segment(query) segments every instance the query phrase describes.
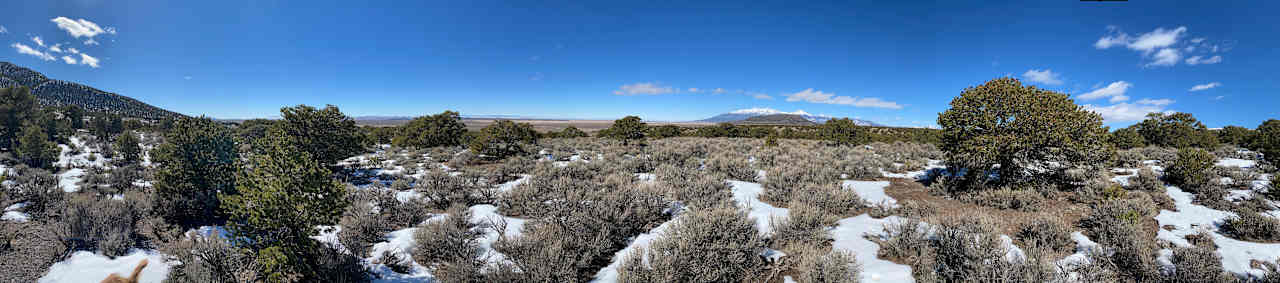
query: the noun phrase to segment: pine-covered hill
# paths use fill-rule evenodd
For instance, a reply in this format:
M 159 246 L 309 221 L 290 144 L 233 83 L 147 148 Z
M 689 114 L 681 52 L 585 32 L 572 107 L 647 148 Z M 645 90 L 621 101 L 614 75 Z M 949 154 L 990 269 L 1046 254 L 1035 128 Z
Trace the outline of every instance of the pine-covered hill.
M 7 62 L 0 61 L 0 88 L 23 86 L 29 87 L 42 106 L 54 106 L 77 105 L 89 112 L 115 114 L 127 117 L 156 120 L 161 119 L 183 117 L 181 114 L 150 105 L 129 97 L 104 91 L 77 83 L 51 79 L 36 71 Z

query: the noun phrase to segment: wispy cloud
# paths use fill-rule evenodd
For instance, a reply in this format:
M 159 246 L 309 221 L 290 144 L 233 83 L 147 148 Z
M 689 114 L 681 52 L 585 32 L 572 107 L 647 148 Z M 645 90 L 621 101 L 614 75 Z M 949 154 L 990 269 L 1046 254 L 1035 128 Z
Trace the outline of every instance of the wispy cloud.
M 1218 55 L 1215 55 L 1211 57 L 1204 58 L 1198 55 L 1187 58 L 1185 62 L 1190 65 L 1207 64 L 1214 64 L 1222 62 L 1222 57 Z
M 9 33 L 8 29 L 5 26 L 1 25 L 0 26 L 0 34 L 5 34 Z
M 1187 91 L 1192 92 L 1194 92 L 1206 90 L 1218 87 L 1222 85 L 1221 83 L 1217 82 L 1211 82 L 1209 83 L 1196 85 L 1192 87 Z
M 61 53 L 65 51 L 61 49 L 61 44 L 54 44 L 48 48 L 50 52 Z
M 676 89 L 668 86 L 663 86 L 657 83 L 645 82 L 643 83 L 625 84 L 620 86 L 618 90 L 613 91 L 613 94 L 618 95 L 630 96 L 635 95 L 656 95 L 677 93 Z
M 902 109 L 903 107 L 896 103 L 882 100 L 878 98 L 863 98 L 844 96 L 836 96 L 835 94 L 818 91 L 810 88 L 802 91 L 786 95 L 786 101 L 791 102 L 800 101 L 814 103 L 842 105 L 848 105 L 856 107 L 882 108 L 887 109 Z
M 1063 82 L 1059 73 L 1055 73 L 1049 69 L 1040 70 L 1036 69 L 1032 69 L 1022 74 L 1023 78 L 1027 79 L 1028 81 L 1040 83 L 1048 85 L 1061 85 Z
M 46 61 L 52 61 L 56 59 L 50 54 L 46 52 L 42 51 L 36 49 L 21 43 L 14 43 L 10 45 L 19 53 L 22 54 L 32 55 Z
M 1087 93 L 1077 96 L 1081 100 L 1093 100 L 1103 98 L 1108 98 L 1111 103 L 1125 101 L 1129 99 L 1125 94 L 1132 84 L 1125 81 L 1118 81 L 1110 84 L 1105 87 L 1099 88 Z
M 1094 42 L 1095 49 L 1107 49 L 1119 46 L 1139 52 L 1141 56 L 1149 61 L 1142 66 L 1147 67 L 1175 66 L 1184 57 L 1196 49 L 1195 44 L 1199 44 L 1206 39 L 1200 38 L 1190 40 L 1192 46 L 1182 47 L 1178 46 L 1182 38 L 1187 37 L 1187 28 L 1183 26 L 1169 29 L 1159 27 L 1152 31 L 1135 36 L 1130 35 L 1121 31 L 1116 26 L 1108 26 L 1108 33 Z M 1188 64 L 1195 65 L 1189 58 Z M 1202 59 L 1195 59 L 1198 64 Z
M 769 100 L 773 100 L 774 98 L 768 94 L 756 92 L 747 92 L 746 94 L 754 98 L 754 99 Z
M 73 65 L 77 64 L 77 60 L 74 58 L 68 55 L 67 55 L 59 57 L 67 64 Z
M 111 27 L 103 28 L 93 22 L 83 19 L 74 20 L 66 17 L 59 17 L 51 19 L 51 21 L 57 24 L 58 28 L 68 32 L 73 38 L 87 37 L 91 39 L 97 35 L 105 33 L 110 34 L 116 34 L 116 30 Z
M 39 46 L 44 47 L 45 45 L 44 41 L 39 36 L 35 36 L 30 39 Z
M 1148 99 L 1144 98 L 1137 101 L 1137 104 L 1157 106 L 1166 106 L 1171 104 L 1176 101 L 1169 99 Z
M 86 65 L 87 65 L 93 68 L 97 68 L 100 66 L 99 63 L 100 62 L 98 58 L 92 57 L 86 54 L 82 53 L 80 53 L 81 59 L 80 57 L 81 64 Z

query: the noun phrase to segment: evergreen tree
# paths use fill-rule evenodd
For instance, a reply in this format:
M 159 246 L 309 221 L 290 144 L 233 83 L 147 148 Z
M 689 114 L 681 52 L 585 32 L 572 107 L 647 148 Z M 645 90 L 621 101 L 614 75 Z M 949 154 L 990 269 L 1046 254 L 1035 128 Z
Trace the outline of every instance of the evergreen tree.
M 1160 113 L 1149 113 L 1144 121 L 1136 125 L 1138 131 L 1148 144 L 1166 147 L 1182 148 L 1186 147 L 1215 148 L 1218 144 L 1217 137 L 1208 131 L 1206 127 L 1189 113 L 1174 113 L 1170 114 Z
M 33 119 L 40 114 L 37 111 L 38 107 L 35 96 L 30 93 L 28 88 L 21 86 L 11 88 L 0 88 L 0 147 L 12 149 L 17 145 L 19 133 L 23 130 L 24 123 Z
M 827 120 L 819 129 L 819 136 L 823 139 L 839 145 L 860 145 L 870 142 L 870 136 L 867 130 L 863 127 L 857 126 L 851 119 L 845 118 Z
M 31 167 L 48 169 L 52 167 L 52 163 L 56 161 L 59 153 L 59 149 L 57 145 L 47 139 L 47 135 L 41 127 L 33 123 L 28 123 L 21 129 L 21 134 L 16 151 L 17 155 L 22 162 Z
M 941 149 L 945 152 L 950 166 L 972 170 L 966 176 L 966 181 L 981 181 L 976 176 L 988 176 L 980 173 L 999 165 L 999 180 L 1006 183 L 1031 181 L 1037 176 L 1060 174 L 1067 169 L 1081 167 L 1097 167 L 1111 156 L 1111 149 L 1106 143 L 1107 130 L 1102 124 L 1102 117 L 1077 105 L 1065 94 L 1022 85 L 1016 78 L 999 78 L 965 90 L 951 102 L 951 108 L 939 115 L 938 124 L 943 128 Z
M 140 140 L 136 135 L 130 131 L 127 131 L 117 136 L 116 141 L 114 145 L 114 149 L 119 152 L 120 159 L 126 163 L 135 163 L 139 161 L 141 156 L 141 147 L 139 146 Z
M 470 142 L 469 146 L 472 152 L 498 159 L 502 159 L 513 155 L 525 153 L 524 144 L 532 144 L 537 142 L 538 134 L 529 123 L 516 123 L 509 120 L 500 120 L 492 124 L 487 126 L 481 130 L 478 137 Z
M 1110 133 L 1109 140 L 1117 149 L 1129 149 L 1146 146 L 1146 144 L 1144 139 L 1133 126 L 1119 129 L 1114 132 Z
M 651 138 L 657 139 L 661 139 L 673 137 L 677 137 L 681 136 L 681 127 L 674 125 L 660 125 L 662 126 L 650 127 L 648 130 L 647 136 Z
M 319 248 L 316 241 L 310 238 L 320 232 L 316 227 L 323 225 L 335 225 L 348 205 L 345 186 L 331 178 L 331 172 L 324 166 L 314 161 L 314 157 L 292 142 L 292 138 L 281 136 L 282 132 L 274 131 L 260 145 L 262 150 L 251 157 L 246 170 L 240 173 L 236 181 L 236 194 L 219 194 L 223 209 L 230 217 L 228 224 L 233 237 L 243 241 L 245 246 L 259 252 L 257 262 L 262 265 L 269 281 L 283 281 L 287 278 L 294 278 L 302 281 L 319 282 L 326 279 L 317 277 L 321 270 L 314 260 Z
M 1280 120 L 1273 119 L 1269 119 L 1257 127 L 1256 133 L 1252 143 L 1252 148 L 1262 153 L 1267 161 L 1273 164 L 1280 164 Z
M 85 128 L 84 118 L 85 114 L 84 109 L 76 105 L 67 105 L 63 111 L 64 114 L 70 122 L 69 126 L 74 130 L 82 129 Z
M 172 130 L 166 134 L 165 142 L 156 149 L 153 156 L 159 167 L 155 174 L 156 184 L 155 211 L 161 214 L 168 222 L 191 227 L 209 224 L 220 224 L 221 215 L 217 211 L 219 204 L 218 193 L 230 194 L 234 193 L 239 156 L 233 136 L 230 130 L 208 118 L 183 118 L 175 122 Z
M 1222 129 L 1217 131 L 1218 141 L 1222 143 L 1243 147 L 1247 147 L 1251 144 L 1256 132 L 1250 129 L 1238 126 L 1227 126 Z
M 341 160 L 364 152 L 367 142 L 366 137 L 357 125 L 353 119 L 343 114 L 336 106 L 330 105 L 321 110 L 305 105 L 282 108 L 280 111 L 284 119 L 276 125 L 282 132 L 283 136 L 292 139 L 291 143 L 299 147 L 323 165 L 331 165 Z
M 647 124 L 643 122 L 640 117 L 634 116 L 627 116 L 621 119 L 615 120 L 611 127 L 602 131 L 601 134 L 607 137 L 622 140 L 625 145 L 629 145 L 633 141 L 638 141 L 644 139 L 647 128 Z
M 397 136 L 392 139 L 392 144 L 401 147 L 412 147 L 425 148 L 441 146 L 452 146 L 462 144 L 466 130 L 465 125 L 461 123 L 459 112 L 446 111 L 435 115 L 418 117 L 406 124 Z

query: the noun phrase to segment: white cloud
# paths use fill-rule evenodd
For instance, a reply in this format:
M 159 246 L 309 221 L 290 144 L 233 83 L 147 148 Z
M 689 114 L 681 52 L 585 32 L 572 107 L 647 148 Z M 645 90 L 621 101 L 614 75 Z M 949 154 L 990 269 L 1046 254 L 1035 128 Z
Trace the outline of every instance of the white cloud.
M 1155 53 L 1153 57 L 1153 61 L 1145 65 L 1149 67 L 1152 66 L 1171 66 L 1176 64 L 1181 58 L 1181 54 L 1176 49 L 1172 48 L 1164 48 Z
M 809 88 L 800 92 L 784 95 L 787 97 L 786 101 L 790 102 L 801 101 L 813 103 L 844 105 L 850 105 L 856 107 L 865 107 L 891 109 L 902 109 L 903 107 L 896 103 L 882 100 L 878 98 L 861 98 L 845 96 L 836 96 L 832 93 L 826 93 Z
M 1157 28 L 1150 32 L 1141 34 L 1135 37 L 1120 31 L 1114 26 L 1108 26 L 1109 34 L 1102 37 L 1093 45 L 1098 49 L 1106 49 L 1116 46 L 1123 46 L 1129 49 L 1141 52 L 1142 57 L 1152 59 L 1143 67 L 1162 66 L 1175 66 L 1184 55 L 1178 51 L 1191 52 L 1196 49 L 1190 45 L 1185 48 L 1173 46 L 1179 43 L 1180 38 L 1185 37 L 1187 29 L 1184 25 L 1173 29 Z M 1194 43 L 1204 41 L 1203 37 L 1190 40 Z
M 50 20 L 57 24 L 58 28 L 67 31 L 72 36 L 76 38 L 85 37 L 92 38 L 102 33 L 115 34 L 116 30 L 110 26 L 104 29 L 95 23 L 84 19 L 73 20 L 65 17 L 58 17 Z
M 1217 82 L 1213 82 L 1209 83 L 1196 85 L 1189 89 L 1188 91 L 1190 92 L 1194 92 L 1206 90 L 1214 88 L 1221 86 L 1221 84 Z
M 68 47 L 70 48 L 67 48 L 67 51 L 73 54 L 78 54 L 81 52 L 77 49 L 72 47 Z
M 34 42 L 39 46 L 44 47 L 45 45 L 44 41 L 38 36 L 34 36 L 31 40 Z
M 1137 104 L 1157 106 L 1166 106 L 1171 104 L 1176 101 L 1169 99 L 1144 99 L 1137 100 Z
M 1149 52 L 1158 48 L 1164 48 L 1176 43 L 1181 35 L 1186 32 L 1187 28 L 1181 26 L 1175 29 L 1167 30 L 1159 28 L 1151 32 L 1143 34 L 1127 45 L 1128 48 L 1145 52 Z
M 1148 113 L 1161 112 L 1166 112 L 1163 106 L 1134 104 L 1126 103 L 1120 103 L 1107 106 L 1098 106 L 1090 104 L 1082 106 L 1087 110 L 1095 112 L 1101 115 L 1107 123 L 1117 122 L 1138 121 L 1143 120 Z
M 62 56 L 61 59 L 67 64 L 75 65 L 78 62 L 74 58 L 68 55 L 64 56 Z
M 11 45 L 19 54 L 25 54 L 35 56 L 41 59 L 47 61 L 51 61 L 56 59 L 49 53 L 37 50 L 29 46 L 19 43 L 14 43 Z
M 769 95 L 764 93 L 754 92 L 747 92 L 747 95 L 749 95 L 756 99 L 767 100 L 771 100 L 774 98 L 773 97 Z
M 98 68 L 99 66 L 99 59 L 95 58 L 83 53 L 78 54 L 81 56 L 80 60 L 82 65 L 87 65 L 93 68 Z
M 83 44 L 88 45 L 99 45 L 99 42 L 91 38 L 84 41 Z
M 1205 38 L 1194 38 L 1190 40 L 1193 43 L 1199 43 L 1205 40 Z
M 1217 55 L 1211 57 L 1205 58 L 1201 58 L 1203 57 L 1198 55 L 1187 58 L 1185 62 L 1190 65 L 1207 64 L 1214 64 L 1222 62 L 1222 57 Z
M 1090 92 L 1080 95 L 1078 98 L 1082 100 L 1092 100 L 1109 97 L 1111 102 L 1118 102 L 1128 100 L 1129 97 L 1125 95 L 1125 94 L 1132 84 L 1125 81 L 1118 81 L 1110 84 L 1105 87 L 1096 89 Z
M 0 26 L 0 34 L 7 34 L 9 32 L 7 28 L 5 26 L 1 25 Z
M 60 45 L 62 44 L 55 44 L 49 47 L 49 51 L 57 53 L 61 53 L 65 51 L 60 48 Z
M 617 90 L 613 92 L 616 95 L 653 95 L 668 94 L 677 92 L 675 88 L 660 85 L 656 83 L 649 83 L 639 83 L 623 85 Z
M 1061 78 L 1059 73 L 1055 73 L 1048 69 L 1042 70 L 1035 69 L 1031 69 L 1024 73 L 1022 76 L 1029 81 L 1034 82 L 1050 85 L 1061 85 L 1063 82 Z

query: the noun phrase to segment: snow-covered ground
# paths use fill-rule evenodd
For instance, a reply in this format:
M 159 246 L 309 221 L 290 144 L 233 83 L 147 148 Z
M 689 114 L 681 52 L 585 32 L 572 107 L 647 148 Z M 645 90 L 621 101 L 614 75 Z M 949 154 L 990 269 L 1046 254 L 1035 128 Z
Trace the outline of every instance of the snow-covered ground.
M 105 256 L 86 251 L 80 251 L 73 254 L 67 259 L 51 266 L 49 272 L 39 279 L 38 282 L 45 283 L 65 282 L 70 283 L 99 282 L 113 273 L 123 276 L 129 276 L 138 263 L 145 259 L 149 262 L 138 278 L 138 282 L 161 282 L 167 277 L 170 270 L 169 263 L 165 261 L 165 255 L 149 250 L 133 250 L 127 255 L 111 259 Z
M 760 200 L 759 195 L 763 192 L 764 188 L 758 183 L 730 180 L 733 196 L 738 205 L 748 210 L 748 216 L 755 220 L 757 228 L 762 235 L 768 235 L 772 233 L 773 229 L 771 222 L 775 219 L 786 219 L 789 215 L 789 209 L 775 207 Z
M 890 185 L 890 181 L 843 181 L 842 185 L 844 189 L 852 189 L 867 203 L 873 205 L 886 205 L 890 207 L 897 207 L 897 201 L 886 194 L 884 189 Z
M 839 220 L 836 227 L 828 232 L 833 239 L 832 248 L 852 252 L 863 268 L 861 282 L 914 282 L 910 266 L 898 264 L 877 258 L 878 251 L 880 246 L 876 243 L 868 239 L 863 235 L 883 235 L 885 225 L 904 220 L 900 217 L 892 216 L 880 219 L 876 219 L 867 214 Z
M 21 211 L 20 210 L 28 204 L 24 202 L 25 203 L 20 203 L 14 204 L 4 208 L 2 217 L 0 215 L 0 221 L 22 222 L 26 222 L 30 220 L 30 215 Z
M 1174 200 L 1177 211 L 1161 210 L 1156 219 L 1161 227 L 1172 226 L 1173 230 L 1159 229 L 1157 239 L 1169 242 L 1175 245 L 1186 247 L 1193 246 L 1184 237 L 1205 230 L 1211 235 L 1221 257 L 1224 269 L 1239 276 L 1261 277 L 1266 271 L 1251 267 L 1251 261 L 1256 260 L 1267 262 L 1273 262 L 1280 258 L 1280 243 L 1261 243 L 1241 241 L 1227 237 L 1219 233 L 1219 226 L 1225 218 L 1236 215 L 1231 212 L 1217 210 L 1192 203 L 1194 198 L 1193 194 L 1184 191 L 1174 186 L 1168 186 L 1166 192 Z M 1164 251 L 1168 255 L 1172 254 L 1168 251 Z
M 677 212 L 677 216 L 642 234 L 635 236 L 630 244 L 626 247 L 616 252 L 613 256 L 609 265 L 598 271 L 591 282 L 602 283 L 610 283 L 618 281 L 619 273 L 619 269 L 625 261 L 626 257 L 635 252 L 643 251 L 655 240 L 661 237 L 681 217 Z
M 1219 159 L 1215 164 L 1217 166 L 1231 167 L 1232 166 L 1243 168 L 1252 168 L 1256 166 L 1256 161 L 1232 158 Z

